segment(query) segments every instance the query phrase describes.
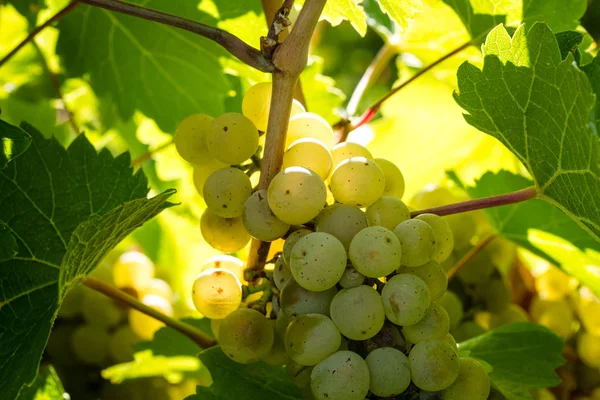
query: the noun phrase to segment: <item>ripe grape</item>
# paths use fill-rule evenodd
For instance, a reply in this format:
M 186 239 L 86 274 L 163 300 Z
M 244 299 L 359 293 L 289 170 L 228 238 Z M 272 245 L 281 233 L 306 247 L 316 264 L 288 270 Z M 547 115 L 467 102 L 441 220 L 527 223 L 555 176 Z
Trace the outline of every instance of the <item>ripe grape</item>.
M 251 157 L 256 151 L 258 147 L 258 132 L 256 127 L 251 120 L 239 113 L 225 113 L 214 119 L 212 125 L 212 130 L 208 131 L 206 135 L 206 142 L 208 150 L 212 156 L 220 161 L 230 165 L 240 164 Z
M 553 305 L 552 308 L 542 313 L 536 318 L 536 322 L 546 327 L 565 339 L 567 339 L 573 334 L 573 325 L 575 321 L 573 312 L 570 307 L 564 307 L 559 304 Z
M 464 312 L 462 303 L 458 297 L 455 293 L 450 291 L 446 291 L 436 302 L 440 305 L 445 308 L 449 316 L 450 322 L 450 329 L 452 330 L 456 328 L 463 318 Z
M 460 362 L 456 351 L 447 343 L 438 339 L 429 339 L 416 344 L 411 350 L 409 354 L 409 362 L 411 373 L 412 382 L 420 389 L 433 392 L 442 390 L 450 386 L 456 379 L 459 373 L 460 367 Z
M 373 158 L 369 150 L 363 146 L 359 144 L 351 142 L 341 142 L 334 146 L 331 153 L 333 160 L 333 164 L 334 168 L 338 165 L 343 161 L 349 158 L 356 157 L 363 157 L 373 161 Z
M 393 323 L 397 325 L 403 326 L 415 324 L 423 318 L 429 308 L 431 300 L 429 290 L 425 282 L 416 276 L 407 274 L 400 274 L 389 279 L 383 288 L 381 295 L 386 317 Z
M 397 270 L 400 273 L 407 273 L 421 278 L 428 286 L 432 302 L 433 301 L 440 299 L 446 292 L 448 281 L 447 275 L 439 263 L 432 260 L 423 265 L 416 267 L 409 267 L 403 266 Z
M 139 338 L 134 334 L 130 327 L 125 325 L 118 328 L 111 334 L 108 346 L 108 351 L 112 360 L 117 363 L 125 363 L 133 360 L 133 345 L 139 342 Z
M 331 318 L 342 334 L 346 337 L 353 340 L 366 340 L 376 335 L 381 329 L 385 320 L 385 315 L 381 297 L 377 291 L 370 286 L 362 285 L 356 287 L 342 290 L 336 294 L 331 303 L 330 310 Z
M 401 256 L 401 251 L 400 242 L 393 232 L 386 228 L 378 226 L 373 226 L 364 229 L 354 236 L 349 248 L 349 257 L 354 267 L 363 275 L 374 278 L 386 276 L 390 274 L 400 266 Z
M 60 307 L 58 311 L 58 316 L 62 318 L 72 318 L 80 314 L 81 310 L 84 293 L 84 287 L 78 284 L 71 286 L 71 287 L 60 303 Z
M 408 359 L 402 352 L 392 347 L 381 347 L 369 353 L 365 360 L 369 369 L 370 377 L 370 391 L 377 396 L 382 397 L 392 397 L 405 391 L 410 384 L 411 380 Z
M 444 400 L 487 400 L 490 390 L 490 381 L 486 371 L 479 362 L 471 358 L 460 358 L 460 367 L 458 376 L 454 382 L 442 392 L 442 396 Z
M 102 327 L 110 328 L 118 324 L 123 316 L 123 310 L 110 298 L 99 292 L 86 288 L 85 287 L 81 302 L 81 312 L 86 322 Z
M 452 334 L 448 333 L 447 334 L 440 338 L 440 340 L 442 340 L 447 343 L 450 344 L 453 349 L 457 349 L 458 347 L 455 337 Z
M 275 334 L 283 343 L 285 335 L 287 328 L 293 319 L 297 316 L 290 313 L 286 314 L 281 308 L 277 314 L 277 317 L 275 323 Z
M 353 205 L 360 207 L 368 207 L 376 201 L 383 195 L 385 186 L 385 177 L 383 172 L 379 166 L 373 161 L 363 157 L 354 157 L 345 160 L 336 167 L 331 177 L 330 188 L 335 199 L 341 203 Z
M 356 287 L 362 284 L 365 280 L 365 276 L 357 271 L 352 265 L 347 265 L 347 266 L 341 278 L 340 277 L 339 285 L 343 288 L 347 288 Z
M 600 368 L 600 336 L 596 336 L 591 334 L 587 332 L 581 332 L 577 338 L 577 342 L 576 347 L 578 356 L 582 360 L 584 364 L 594 368 Z
M 290 118 L 291 118 L 301 113 L 305 113 L 306 111 L 305 107 L 303 106 L 301 102 L 295 99 L 293 99 L 292 104 L 292 106 L 290 114 Z
M 435 235 L 435 244 L 432 259 L 437 262 L 440 263 L 446 260 L 450 255 L 454 246 L 453 234 L 446 220 L 439 216 L 434 214 L 425 213 L 418 216 L 416 218 L 424 221 L 432 227 Z
M 290 167 L 278 173 L 271 182 L 268 189 L 268 203 L 275 215 L 281 220 L 289 224 L 296 225 L 304 224 L 317 216 L 326 203 L 326 188 L 322 179 L 315 173 L 305 168 L 299 167 Z
M 137 336 L 144 340 L 151 340 L 153 337 L 155 332 L 165 325 L 164 323 L 132 308 L 129 313 L 129 323 L 132 330 Z M 173 309 L 169 301 L 159 296 L 153 295 L 147 295 L 142 298 L 142 303 L 168 316 L 173 316 Z
M 132 288 L 139 292 L 143 292 L 143 291 L 154 277 L 155 269 L 154 265 L 150 259 L 142 253 L 137 251 L 129 251 L 121 255 L 115 263 L 113 267 L 113 278 L 115 285 L 119 288 Z
M 203 189 L 203 196 L 207 206 L 215 215 L 224 218 L 233 218 L 242 216 L 244 209 L 244 204 L 248 198 L 252 193 L 252 186 L 247 175 L 239 169 L 229 167 L 220 169 L 212 173 L 205 182 Z
M 210 209 L 206 209 L 202 215 L 200 223 L 201 232 L 203 237 L 209 245 L 218 250 L 227 253 L 235 252 L 241 250 L 250 240 L 250 236 L 247 232 L 244 226 L 241 218 L 222 218 L 213 213 Z
M 202 165 L 210 162 L 213 158 L 208 151 L 206 144 L 206 134 L 212 130 L 213 117 L 203 114 L 193 114 L 183 120 L 176 129 L 174 141 L 177 151 L 183 159 L 193 164 Z
M 155 278 L 149 282 L 147 287 L 143 290 L 143 295 L 147 295 L 151 294 L 160 296 L 170 301 L 173 299 L 173 291 L 169 284 L 165 281 L 161 279 Z
M 247 198 L 243 207 L 243 222 L 246 229 L 250 235 L 262 241 L 270 242 L 284 236 L 290 228 L 289 224 L 284 222 L 277 218 L 270 208 L 268 203 L 266 190 L 258 190 Z
M 298 166 L 306 168 L 314 172 L 324 180 L 329 176 L 333 165 L 331 155 L 327 147 L 321 141 L 311 138 L 304 138 L 293 142 L 286 150 L 283 157 L 283 168 Z
M 198 193 L 203 197 L 203 191 L 204 185 L 209 176 L 214 172 L 220 169 L 228 167 L 229 165 L 215 159 L 211 158 L 212 159 L 205 164 L 199 165 L 195 165 L 194 167 L 192 176 L 194 185 Z
M 316 400 L 363 400 L 369 391 L 370 379 L 368 367 L 364 359 L 354 352 L 348 351 L 338 351 L 325 359 L 315 366 L 312 371 L 310 381 L 312 393 Z
M 107 358 L 109 339 L 109 335 L 107 329 L 97 325 L 85 324 L 78 327 L 73 331 L 71 344 L 76 357 L 86 364 L 101 366 L 104 365 Z
M 281 291 L 285 285 L 289 280 L 293 278 L 290 268 L 288 267 L 283 258 L 283 256 L 279 256 L 276 261 L 273 271 L 273 281 L 276 287 Z
M 400 223 L 406 220 L 410 219 L 410 212 L 407 206 L 398 198 L 391 196 L 382 196 L 374 203 L 366 209 L 365 213 L 369 226 L 382 226 L 388 229 L 392 230 Z
M 458 342 L 462 342 L 480 335 L 486 333 L 486 329 L 481 326 L 475 322 L 471 321 L 465 321 L 459 325 L 454 329 L 452 333 L 454 337 Z
M 298 387 L 304 388 L 309 387 L 310 383 L 311 374 L 314 367 L 312 366 L 306 366 L 299 364 L 292 360 L 291 360 L 286 364 L 285 369 L 287 374 Z
M 449 330 L 449 318 L 448 314 L 443 307 L 434 302 L 421 320 L 415 324 L 403 327 L 402 331 L 405 338 L 413 343 L 418 343 L 430 339 L 443 339 Z
M 342 276 L 346 266 L 346 252 L 341 242 L 332 235 L 322 232 L 314 232 L 300 238 L 294 247 L 291 254 L 290 261 L 290 269 L 294 278 L 298 284 L 307 289 L 313 291 L 323 291 L 335 286 Z
M 327 317 L 321 314 L 306 314 L 293 319 L 286 330 L 285 337 L 285 348 L 290 357 L 296 362 L 302 365 L 315 365 L 330 355 L 337 351 L 341 343 L 341 335 L 335 324 Z
M 223 269 L 210 269 L 202 272 L 196 279 L 193 284 L 192 293 L 192 298 L 194 305 L 199 312 L 208 318 L 215 319 L 220 319 L 224 318 L 239 307 L 242 299 L 241 283 L 236 276 L 232 273 Z
M 331 234 L 341 241 L 345 249 L 348 249 L 354 236 L 363 229 L 367 227 L 367 220 L 363 212 L 356 206 L 336 203 L 326 207 L 319 213 L 316 219 L 315 228 L 317 232 L 325 232 Z
M 578 294 L 579 296 L 573 298 L 577 300 L 576 305 L 576 309 L 583 325 L 587 331 L 595 335 L 600 335 L 600 300 L 595 296 L 593 292 L 586 287 L 580 287 Z
M 375 158 L 374 160 L 383 172 L 385 179 L 385 187 L 383 195 L 389 196 L 393 196 L 401 200 L 405 190 L 405 183 L 404 178 L 399 168 L 392 162 L 388 160 L 381 158 Z
M 235 362 L 246 364 L 254 362 L 267 355 L 271 349 L 274 341 L 274 331 L 268 320 L 259 312 L 255 310 L 247 308 L 239 308 L 222 320 L 219 332 L 219 338 L 221 347 L 224 353 Z
M 316 292 L 308 290 L 299 285 L 294 279 L 290 279 L 284 287 L 280 295 L 280 301 L 281 309 L 289 316 L 294 316 L 311 313 L 317 313 L 329 316 L 330 312 L 330 305 L 338 290 L 334 287 L 324 291 Z
M 547 271 L 535 279 L 535 286 L 539 297 L 548 300 L 558 300 L 564 298 L 574 290 L 577 286 L 576 280 L 556 267 L 550 267 Z
M 433 229 L 424 221 L 416 219 L 412 219 L 401 222 L 393 229 L 400 242 L 402 251 L 402 263 L 407 266 L 416 267 L 427 263 L 432 257 L 435 245 L 435 235 Z
M 249 88 L 242 100 L 242 111 L 244 116 L 251 120 L 259 131 L 265 132 L 267 128 L 271 100 L 272 82 L 261 82 Z
M 204 264 L 200 270 L 200 272 L 213 268 L 221 268 L 228 271 L 232 273 L 242 282 L 244 281 L 243 274 L 244 266 L 244 262 L 238 258 L 230 255 L 219 254 L 208 259 Z
M 290 262 L 290 258 L 293 248 L 299 239 L 308 234 L 312 232 L 307 229 L 298 229 L 290 234 L 286 239 L 284 243 L 282 253 L 285 263 L 289 266 Z
M 287 135 L 286 146 L 290 145 L 298 139 L 307 138 L 313 138 L 319 140 L 325 145 L 327 149 L 331 149 L 334 145 L 334 139 L 333 132 L 329 124 L 320 116 L 316 114 L 308 112 L 303 112 L 291 117 L 288 128 Z

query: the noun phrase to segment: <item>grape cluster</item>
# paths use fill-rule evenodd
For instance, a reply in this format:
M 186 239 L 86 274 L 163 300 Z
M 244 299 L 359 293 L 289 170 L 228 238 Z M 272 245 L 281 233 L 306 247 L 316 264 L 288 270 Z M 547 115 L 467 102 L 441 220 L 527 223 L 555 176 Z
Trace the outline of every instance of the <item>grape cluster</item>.
M 243 100 L 243 114 L 225 114 L 214 119 L 200 115 L 187 118 L 177 130 L 175 141 L 181 156 L 195 164 L 194 181 L 207 206 L 200 223 L 203 236 L 215 249 L 228 253 L 242 249 L 252 237 L 267 242 L 286 238 L 269 278 L 277 295 L 270 319 L 255 309 L 241 306 L 244 290 L 241 279 L 228 268 L 208 268 L 201 273 L 193 284 L 193 301 L 199 312 L 212 319 L 211 325 L 225 354 L 234 361 L 245 364 L 261 360 L 276 365 L 283 365 L 295 384 L 307 388 L 308 399 L 363 399 L 368 395 L 387 398 L 406 392 L 437 392 L 442 399 L 486 399 L 490 391 L 490 382 L 484 367 L 475 359 L 459 358 L 455 339 L 450 333 L 450 316 L 442 302 L 448 282 L 442 264 L 452 255 L 455 241 L 453 224 L 463 229 L 463 222 L 425 213 L 411 219 L 409 208 L 401 199 L 404 193 L 404 178 L 397 166 L 388 160 L 373 157 L 368 149 L 356 143 L 335 144 L 332 129 L 320 116 L 300 110 L 290 118 L 282 169 L 273 179 L 266 190 L 253 190 L 247 160 L 259 158 L 259 131 L 264 131 L 268 120 L 270 84 L 263 82 L 250 89 Z

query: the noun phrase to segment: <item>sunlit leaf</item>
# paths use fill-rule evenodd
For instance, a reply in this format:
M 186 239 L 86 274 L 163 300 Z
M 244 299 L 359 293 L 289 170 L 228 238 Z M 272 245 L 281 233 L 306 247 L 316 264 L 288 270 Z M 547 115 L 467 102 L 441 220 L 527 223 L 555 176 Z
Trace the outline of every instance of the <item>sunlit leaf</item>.
M 330 123 L 336 122 L 340 117 L 334 112 L 338 107 L 342 106 L 345 97 L 344 93 L 335 86 L 335 80 L 322 74 L 324 60 L 317 57 L 312 57 L 310 65 L 304 70 L 301 76 L 301 80 L 307 106 L 310 111 L 316 112 Z
M 358 33 L 363 37 L 366 33 L 367 28 L 366 17 L 364 10 L 360 4 L 363 0 L 330 0 L 326 2 L 323 12 L 322 11 L 321 18 L 326 20 L 331 23 L 332 26 L 336 26 L 345 20 L 349 21 Z
M 411 19 L 422 10 L 422 0 L 378 0 L 381 9 L 390 16 L 403 31 L 407 28 Z
M 27 150 L 31 143 L 31 136 L 21 128 L 10 124 L 0 119 L 0 169 L 1 169 L 7 166 L 9 162 L 13 160 Z
M 18 400 L 66 400 L 65 392 L 60 379 L 54 368 L 50 365 L 45 367 L 41 368 L 33 384 L 24 388 L 19 395 Z

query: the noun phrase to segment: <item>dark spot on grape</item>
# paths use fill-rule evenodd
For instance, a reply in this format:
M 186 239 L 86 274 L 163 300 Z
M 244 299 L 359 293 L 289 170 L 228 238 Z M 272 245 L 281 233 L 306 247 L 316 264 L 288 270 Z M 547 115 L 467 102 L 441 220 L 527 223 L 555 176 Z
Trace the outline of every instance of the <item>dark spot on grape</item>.
M 223 126 L 223 131 L 226 132 L 228 131 L 228 127 L 226 125 L 224 128 Z

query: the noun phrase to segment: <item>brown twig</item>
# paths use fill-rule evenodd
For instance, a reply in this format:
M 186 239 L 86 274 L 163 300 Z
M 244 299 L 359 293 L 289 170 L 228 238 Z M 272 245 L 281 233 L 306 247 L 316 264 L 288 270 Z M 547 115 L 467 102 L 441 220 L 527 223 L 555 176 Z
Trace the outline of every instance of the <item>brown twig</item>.
M 134 167 L 138 166 L 151 159 L 153 155 L 163 150 L 168 147 L 174 143 L 174 139 L 172 139 L 165 143 L 164 143 L 156 148 L 145 153 L 141 155 L 135 159 L 131 162 L 131 166 Z
M 468 262 L 488 244 L 496 237 L 494 234 L 489 234 L 482 239 L 461 258 L 447 273 L 448 280 L 452 279 Z
M 243 41 L 236 36 L 223 30 L 180 17 L 159 11 L 116 0 L 78 0 L 82 3 L 125 14 L 179 28 L 194 33 L 212 40 L 220 45 L 233 55 L 246 64 L 263 72 L 274 72 L 275 68 L 269 58 L 265 57 L 259 50 L 254 48 Z
M 186 323 L 174 319 L 142 303 L 128 294 L 94 277 L 89 276 L 82 281 L 84 285 L 109 297 L 127 304 L 128 306 L 162 322 L 166 325 L 176 330 L 185 335 L 198 344 L 202 348 L 208 348 L 215 345 L 216 341 L 194 327 Z

